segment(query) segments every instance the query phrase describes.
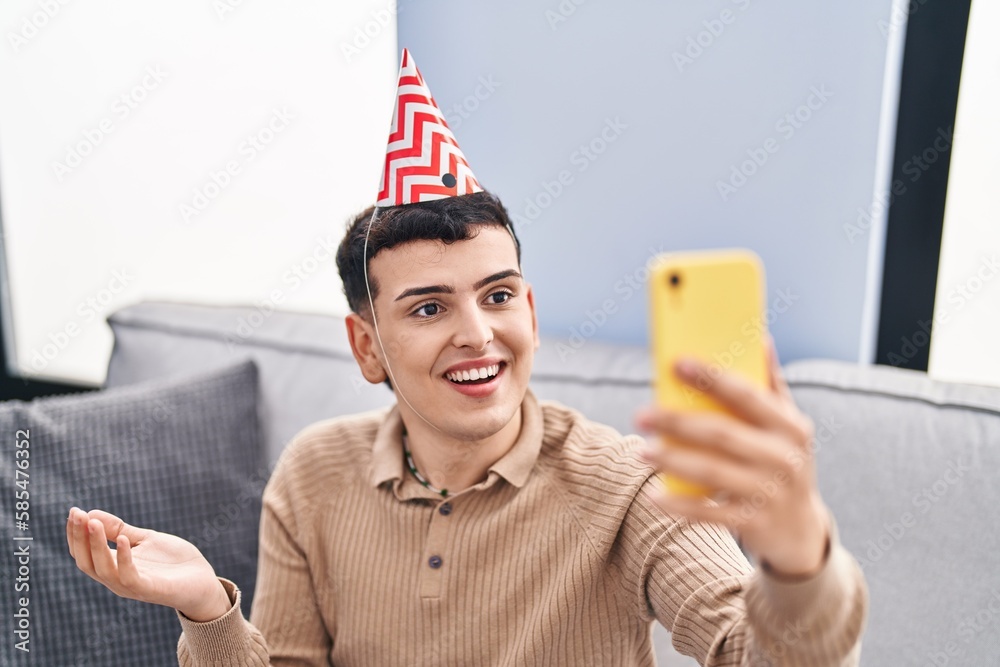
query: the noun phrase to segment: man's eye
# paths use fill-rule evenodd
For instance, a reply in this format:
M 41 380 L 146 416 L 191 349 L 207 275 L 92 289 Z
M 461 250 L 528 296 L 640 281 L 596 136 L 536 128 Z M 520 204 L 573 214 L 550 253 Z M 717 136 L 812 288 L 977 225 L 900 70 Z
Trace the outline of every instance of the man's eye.
M 498 305 L 503 304 L 508 302 L 513 295 L 511 292 L 504 290 L 493 293 L 488 297 L 493 305 Z
M 434 303 L 429 303 L 421 306 L 417 308 L 414 312 L 416 314 L 425 317 L 431 317 L 439 313 L 439 308 L 438 304 Z

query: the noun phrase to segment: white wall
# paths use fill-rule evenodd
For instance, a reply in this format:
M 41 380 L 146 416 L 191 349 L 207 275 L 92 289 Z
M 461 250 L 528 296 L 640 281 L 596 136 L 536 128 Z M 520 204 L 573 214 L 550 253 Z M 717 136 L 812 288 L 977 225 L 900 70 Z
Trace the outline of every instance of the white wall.
M 347 216 L 374 201 L 389 123 L 398 61 L 394 16 L 378 1 L 339 3 L 305 0 L 292 4 L 234 0 L 174 0 L 168 3 L 121 3 L 104 0 L 70 3 L 6 0 L 0 7 L 0 91 L 0 196 L 10 291 L 6 309 L 15 324 L 6 341 L 16 347 L 16 370 L 29 375 L 101 383 L 112 341 L 104 314 L 139 299 L 156 298 L 213 303 L 246 303 L 328 313 L 346 312 L 340 281 L 327 248 L 339 242 Z
M 1000 386 L 1000 354 L 996 348 L 1000 337 L 1000 201 L 997 196 L 1000 179 L 1000 129 L 997 122 L 1000 106 L 1000 5 L 984 0 L 976 0 L 972 5 L 967 35 L 950 168 L 929 363 L 929 374 L 940 379 Z M 917 325 L 910 339 L 911 344 L 926 344 L 923 327 Z
M 774 318 L 772 327 L 784 360 L 816 356 L 854 360 L 872 355 L 861 346 L 865 333 L 866 286 L 873 272 L 877 280 L 882 248 L 882 236 L 867 223 L 873 199 L 886 52 L 905 24 L 905 12 L 890 14 L 890 0 L 847 0 L 836 3 L 804 3 L 791 0 L 721 0 L 660 3 L 515 0 L 498 4 L 439 2 L 403 3 L 399 18 L 399 44 L 411 50 L 481 183 L 499 194 L 517 218 L 525 247 L 525 269 L 536 290 L 542 329 L 548 334 L 644 343 L 647 335 L 646 298 L 640 279 L 648 256 L 659 250 L 743 245 L 757 250 L 767 265 Z M 720 188 L 746 160 L 767 157 L 752 176 L 720 194 Z M 589 158 L 580 147 L 591 144 L 602 154 Z M 889 118 L 894 119 L 896 98 L 889 95 Z M 786 120 L 798 112 L 805 121 Z

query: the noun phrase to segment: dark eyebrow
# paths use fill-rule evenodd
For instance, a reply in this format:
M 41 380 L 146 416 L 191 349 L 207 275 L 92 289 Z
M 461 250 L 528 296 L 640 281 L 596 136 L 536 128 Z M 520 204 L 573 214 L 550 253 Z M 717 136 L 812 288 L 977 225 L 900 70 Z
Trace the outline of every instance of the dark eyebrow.
M 433 285 L 431 286 L 419 287 L 406 290 L 396 297 L 395 301 L 398 301 L 408 297 L 425 295 L 429 294 L 444 293 L 453 294 L 455 291 L 453 287 L 441 285 Z
M 522 278 L 521 274 L 516 270 L 512 269 L 508 269 L 491 275 L 481 280 L 474 284 L 474 289 L 478 290 L 491 283 L 506 279 L 506 278 L 513 277 Z
M 433 285 L 421 287 L 411 288 L 404 291 L 394 300 L 398 301 L 408 297 L 442 293 L 449 294 L 456 293 L 453 287 L 442 285 Z M 474 290 L 478 290 L 491 283 L 511 277 L 523 278 L 517 270 L 509 269 L 491 275 L 477 282 L 473 286 Z

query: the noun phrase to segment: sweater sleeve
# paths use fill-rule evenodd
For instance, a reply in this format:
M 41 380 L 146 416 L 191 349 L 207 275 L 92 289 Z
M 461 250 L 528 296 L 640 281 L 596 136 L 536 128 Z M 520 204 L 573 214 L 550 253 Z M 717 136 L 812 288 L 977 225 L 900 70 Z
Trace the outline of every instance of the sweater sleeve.
M 642 485 L 626 515 L 620 536 L 622 553 L 633 555 L 622 559 L 642 613 L 664 625 L 671 633 L 675 649 L 698 660 L 705 667 L 764 665 L 827 666 L 848 667 L 859 663 L 861 637 L 867 614 L 868 594 L 863 575 L 854 558 L 840 545 L 832 516 L 829 556 L 818 573 L 804 580 L 785 581 L 750 566 L 728 531 L 714 524 L 693 523 L 665 515 L 652 499 L 648 490 L 658 482 L 653 475 Z
M 269 665 L 268 650 L 261 633 L 244 619 L 240 611 L 240 591 L 233 582 L 220 578 L 232 604 L 230 610 L 220 618 L 205 622 L 196 622 L 177 612 L 182 628 L 178 644 L 178 664 L 182 667 L 193 667 L 199 665 Z
M 298 521 L 303 519 L 294 512 L 285 477 L 276 470 L 264 493 L 260 530 L 258 573 L 250 621 L 245 620 L 240 612 L 239 591 L 230 581 L 222 580 L 234 607 L 220 618 L 204 623 L 195 622 L 178 613 L 183 632 L 178 643 L 178 660 L 180 667 L 231 667 L 276 665 L 326 666 L 332 645 L 321 611 L 307 558 L 307 551 L 299 538 Z

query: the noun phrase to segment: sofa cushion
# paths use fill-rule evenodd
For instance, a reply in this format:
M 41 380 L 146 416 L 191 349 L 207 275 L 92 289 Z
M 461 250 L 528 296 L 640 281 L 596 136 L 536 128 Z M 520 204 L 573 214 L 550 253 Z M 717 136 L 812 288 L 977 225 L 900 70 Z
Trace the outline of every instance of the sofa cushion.
M 921 372 L 882 366 L 866 366 L 825 360 L 793 362 L 784 369 L 798 405 L 817 422 L 817 464 L 821 494 L 836 516 L 842 541 L 861 563 L 870 587 L 870 616 L 862 651 L 862 665 L 995 664 L 1000 645 L 1000 570 L 996 565 L 1000 544 L 996 518 L 1000 500 L 1000 389 L 934 381 Z
M 272 467 L 285 444 L 302 428 L 321 419 L 379 408 L 395 402 L 391 391 L 384 385 L 371 385 L 362 377 L 348 344 L 343 318 L 242 307 L 224 307 L 155 302 L 143 302 L 112 313 L 108 320 L 116 338 L 104 387 L 116 387 L 147 380 L 182 376 L 200 369 L 210 368 L 252 358 L 260 372 L 260 414 L 266 460 Z
M 27 547 L 30 555 L 27 587 L 16 593 L 13 581 L 3 581 L 3 637 L 0 664 L 29 664 L 15 647 L 12 615 L 20 597 L 28 597 L 30 665 L 176 665 L 176 643 L 181 630 L 172 609 L 121 599 L 78 570 L 66 547 L 65 523 L 69 507 L 100 508 L 118 515 L 129 523 L 177 534 L 195 543 L 220 574 L 235 580 L 244 592 L 244 612 L 248 614 L 256 573 L 257 530 L 261 492 L 266 479 L 256 413 L 256 369 L 250 361 L 214 372 L 86 394 L 0 403 L 0 433 L 8 444 L 0 454 L 0 520 L 4 546 L 0 569 L 6 578 L 15 572 L 14 550 Z M 18 510 L 14 492 L 28 490 L 27 530 L 15 530 Z M 29 482 L 18 487 L 15 459 L 29 462 L 19 480 Z M 28 451 L 28 459 L 16 459 L 15 451 Z M 14 439 L 29 443 L 15 450 Z

